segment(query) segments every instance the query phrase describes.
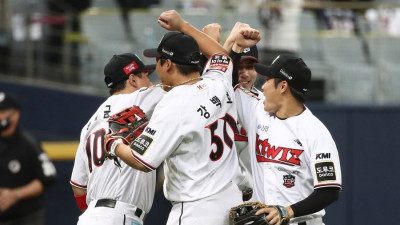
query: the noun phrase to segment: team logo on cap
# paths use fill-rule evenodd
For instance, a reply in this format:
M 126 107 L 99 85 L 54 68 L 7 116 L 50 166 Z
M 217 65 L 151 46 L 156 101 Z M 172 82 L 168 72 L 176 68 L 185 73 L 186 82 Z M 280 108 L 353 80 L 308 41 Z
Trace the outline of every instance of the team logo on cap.
M 280 69 L 280 73 L 287 78 L 287 79 L 292 80 L 293 77 L 291 76 L 287 73 L 285 73 L 287 72 L 283 70 L 285 69 Z
M 174 52 L 168 51 L 163 48 L 162 47 L 162 52 L 163 52 L 171 56 L 175 55 L 174 54 Z
M 132 62 L 128 65 L 123 68 L 124 71 L 127 75 L 132 73 L 132 72 L 138 68 L 138 66 L 136 62 L 134 61 Z
M 248 47 L 244 49 L 243 52 L 244 53 L 246 53 L 250 51 L 250 48 Z

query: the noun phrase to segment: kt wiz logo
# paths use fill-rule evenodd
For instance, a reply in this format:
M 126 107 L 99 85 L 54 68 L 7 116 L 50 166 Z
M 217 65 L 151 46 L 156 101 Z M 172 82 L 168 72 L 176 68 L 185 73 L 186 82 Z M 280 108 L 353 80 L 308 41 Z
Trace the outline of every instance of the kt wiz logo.
M 270 144 L 268 139 L 263 140 L 259 139 L 259 135 L 257 133 L 256 141 L 256 145 L 255 149 L 256 157 L 258 162 L 269 162 L 283 164 L 291 166 L 296 166 L 300 165 L 301 161 L 300 160 L 300 156 L 304 151 L 304 150 L 288 148 L 286 147 L 277 146 L 273 146 Z

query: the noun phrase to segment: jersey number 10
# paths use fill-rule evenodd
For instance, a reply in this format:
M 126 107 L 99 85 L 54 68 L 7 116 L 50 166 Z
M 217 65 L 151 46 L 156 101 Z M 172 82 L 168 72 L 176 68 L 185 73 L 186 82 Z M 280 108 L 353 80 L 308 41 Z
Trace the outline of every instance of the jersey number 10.
M 86 141 L 86 146 L 85 148 L 88 160 L 88 164 L 90 173 L 92 172 L 92 163 L 96 166 L 98 167 L 102 165 L 105 159 L 105 155 L 103 151 L 104 145 L 104 137 L 106 133 L 104 129 L 101 129 L 89 135 L 89 136 Z

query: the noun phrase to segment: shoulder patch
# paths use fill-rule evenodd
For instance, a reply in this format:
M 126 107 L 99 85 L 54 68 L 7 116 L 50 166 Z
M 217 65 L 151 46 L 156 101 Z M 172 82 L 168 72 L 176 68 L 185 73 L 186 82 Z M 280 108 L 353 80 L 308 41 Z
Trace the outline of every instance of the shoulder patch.
M 153 142 L 153 138 L 149 136 L 145 135 L 142 134 L 134 140 L 134 142 L 130 145 L 131 149 L 140 154 L 141 155 L 142 155 L 146 152 L 148 148 L 151 144 Z
M 212 56 L 210 60 L 210 64 L 208 68 L 208 70 L 218 70 L 224 72 L 226 72 L 229 66 L 231 59 L 227 56 L 223 54 L 216 54 Z
M 320 162 L 315 164 L 315 170 L 318 182 L 333 181 L 337 180 L 336 179 L 335 169 L 333 161 L 328 161 L 324 162 Z

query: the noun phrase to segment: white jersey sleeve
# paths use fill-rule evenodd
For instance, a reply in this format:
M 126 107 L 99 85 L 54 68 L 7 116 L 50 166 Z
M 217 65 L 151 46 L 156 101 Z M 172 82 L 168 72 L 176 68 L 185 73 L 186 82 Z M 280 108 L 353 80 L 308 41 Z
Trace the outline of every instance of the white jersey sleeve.
M 86 154 L 85 150 L 83 146 L 85 142 L 80 142 L 77 150 L 76 153 L 72 174 L 70 182 L 71 185 L 77 187 L 77 188 L 86 189 L 87 187 L 89 173 L 88 168 L 89 168 Z
M 217 78 L 227 80 L 232 87 L 232 76 L 233 66 L 228 66 L 232 64 L 230 59 L 229 56 L 222 54 L 216 54 L 211 57 L 208 60 L 203 73 L 203 77 L 205 78 L 209 77 L 209 78 L 213 79 Z M 211 74 L 210 71 L 214 71 Z
M 235 88 L 235 97 L 237 102 L 237 106 L 238 118 L 239 122 L 247 132 L 251 129 L 252 125 L 256 123 L 256 117 L 254 116 L 254 112 L 256 112 L 256 107 L 260 107 L 259 104 L 263 104 L 262 100 L 263 99 L 258 97 L 258 96 L 242 87 L 241 87 L 239 83 Z
M 142 134 L 136 138 L 132 146 L 133 150 L 131 155 L 138 160 L 149 169 L 154 170 L 167 158 L 182 140 L 183 136 L 181 127 L 181 117 L 180 102 L 175 100 L 172 98 L 166 98 L 158 104 L 154 115 Z M 149 148 L 162 150 L 163 151 L 152 150 L 148 150 Z M 178 109 L 176 111 L 170 109 Z
M 336 187 L 341 188 L 342 179 L 340 162 L 338 152 L 334 141 L 330 133 L 326 127 L 317 119 L 313 122 L 316 124 L 309 124 L 314 127 L 311 129 L 318 132 L 312 132 L 313 138 L 309 143 L 311 151 L 310 162 L 310 168 L 312 172 L 314 181 L 314 188 L 316 189 L 326 187 Z

